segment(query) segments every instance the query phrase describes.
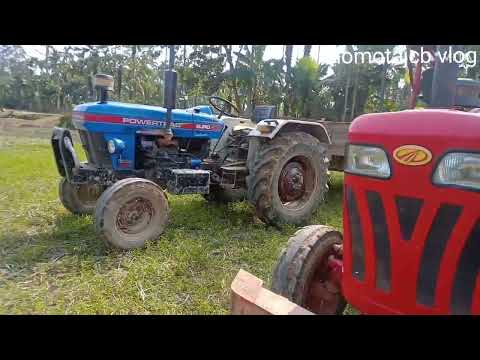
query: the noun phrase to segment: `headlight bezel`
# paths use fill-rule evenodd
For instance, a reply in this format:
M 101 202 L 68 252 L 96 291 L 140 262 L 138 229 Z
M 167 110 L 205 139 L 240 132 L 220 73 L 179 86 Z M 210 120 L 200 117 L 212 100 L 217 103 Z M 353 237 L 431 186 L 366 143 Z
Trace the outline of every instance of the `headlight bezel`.
M 110 155 L 115 155 L 115 154 L 119 155 L 122 154 L 125 148 L 125 144 L 123 140 L 116 138 L 112 138 L 108 140 L 107 141 L 107 150 Z M 110 144 L 113 144 L 113 152 L 110 151 Z
M 441 183 L 435 182 L 435 176 L 439 168 L 439 167 L 447 156 L 453 153 L 467 154 L 472 154 L 480 156 L 480 151 L 476 150 L 461 148 L 452 148 L 454 149 L 449 149 L 441 154 L 437 159 L 434 164 L 430 179 L 433 186 L 444 188 L 451 188 L 459 190 L 474 192 L 480 193 L 480 188 L 477 188 L 469 186 L 450 183 Z
M 388 180 L 392 178 L 393 174 L 392 160 L 389 153 L 383 145 L 371 143 L 366 143 L 348 142 L 345 144 L 344 155 L 344 173 L 351 175 L 353 175 L 365 177 L 378 180 Z M 368 148 L 376 148 L 382 150 L 385 155 L 388 164 L 389 170 L 389 177 L 381 176 L 377 176 L 369 174 L 354 172 L 347 169 L 347 165 L 349 160 L 349 147 L 353 145 L 354 146 L 360 146 Z

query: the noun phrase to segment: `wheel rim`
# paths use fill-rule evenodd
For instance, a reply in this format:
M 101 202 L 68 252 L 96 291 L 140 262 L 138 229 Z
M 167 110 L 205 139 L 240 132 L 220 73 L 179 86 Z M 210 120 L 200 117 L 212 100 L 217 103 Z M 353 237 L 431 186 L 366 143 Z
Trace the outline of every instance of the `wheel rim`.
M 95 206 L 97 200 L 101 194 L 102 192 L 100 187 L 95 185 L 80 185 L 77 189 L 77 196 L 81 203 L 85 205 L 86 206 Z
M 117 214 L 116 223 L 117 228 L 122 232 L 130 235 L 137 234 L 145 230 L 151 222 L 155 213 L 154 208 L 150 200 L 138 197 L 129 201 L 122 206 Z
M 338 275 L 338 270 L 335 270 L 335 262 L 342 259 L 342 245 L 333 245 L 322 258 L 318 260 L 313 276 L 307 283 L 305 287 L 304 306 L 309 310 L 317 314 L 336 314 L 344 300 L 341 290 L 340 279 Z
M 283 205 L 289 209 L 296 210 L 304 206 L 310 199 L 315 190 L 315 172 L 310 160 L 303 156 L 299 156 L 293 158 L 283 167 L 279 177 L 278 188 L 279 197 Z

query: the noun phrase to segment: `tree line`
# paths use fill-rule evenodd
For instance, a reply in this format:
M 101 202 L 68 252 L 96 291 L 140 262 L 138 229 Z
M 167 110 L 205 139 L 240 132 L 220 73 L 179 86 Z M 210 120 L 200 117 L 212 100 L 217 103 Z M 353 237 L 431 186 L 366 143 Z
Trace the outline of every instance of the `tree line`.
M 294 45 L 284 45 L 282 59 L 263 59 L 268 45 L 176 45 L 175 50 L 176 55 L 175 68 L 178 73 L 177 106 L 184 108 L 206 103 L 209 95 L 222 96 L 233 102 L 244 116 L 250 116 L 255 105 L 264 104 L 276 105 L 281 116 L 300 118 L 323 118 L 339 121 L 349 121 L 362 113 L 399 110 L 407 107 L 410 90 L 405 66 L 385 63 L 336 63 L 332 65 L 317 62 L 311 54 L 312 45 L 303 45 L 303 55 L 293 62 Z M 74 105 L 96 99 L 91 77 L 98 72 L 114 75 L 116 85 L 111 100 L 163 106 L 163 73 L 168 63 L 168 45 L 102 45 L 68 46 L 60 50 L 50 46 L 45 46 L 45 59 L 28 56 L 23 47 L 16 45 L 0 45 L 0 107 L 46 112 L 69 112 Z M 402 51 L 398 45 L 346 45 L 346 51 Z M 480 72 L 478 64 L 462 75 L 478 78 Z M 469 46 L 476 51 L 480 46 Z

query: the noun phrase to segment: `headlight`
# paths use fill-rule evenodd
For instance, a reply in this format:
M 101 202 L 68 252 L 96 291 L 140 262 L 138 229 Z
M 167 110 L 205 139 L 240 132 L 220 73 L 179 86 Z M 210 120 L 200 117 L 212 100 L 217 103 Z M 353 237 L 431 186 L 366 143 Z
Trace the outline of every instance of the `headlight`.
M 107 144 L 108 150 L 110 154 L 114 154 L 116 149 L 115 142 L 113 140 L 109 140 Z
M 122 140 L 113 138 L 107 142 L 107 148 L 109 153 L 112 154 L 117 153 L 121 153 L 125 148 L 125 144 Z
M 469 153 L 453 152 L 445 155 L 439 163 L 435 171 L 433 178 L 433 183 L 440 185 L 452 185 L 476 190 L 480 190 L 480 154 L 474 153 Z
M 387 155 L 383 149 L 377 147 L 362 145 L 348 145 L 347 154 L 347 160 L 344 171 L 360 175 L 382 178 L 389 178 L 391 173 Z

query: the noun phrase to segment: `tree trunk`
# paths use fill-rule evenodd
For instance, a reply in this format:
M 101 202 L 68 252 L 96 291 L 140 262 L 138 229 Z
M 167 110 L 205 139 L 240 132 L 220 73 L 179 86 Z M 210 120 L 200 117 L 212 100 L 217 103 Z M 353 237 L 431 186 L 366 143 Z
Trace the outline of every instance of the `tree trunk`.
M 304 45 L 304 53 L 303 57 L 309 57 L 311 52 L 312 46 L 313 45 Z
M 122 80 L 123 70 L 122 65 L 120 64 L 117 69 L 117 93 L 118 101 L 122 100 L 121 99 Z
M 256 66 L 255 61 L 256 50 L 255 45 L 252 45 L 251 59 L 251 63 L 252 69 L 254 73 L 253 85 L 252 92 L 250 108 L 251 107 L 250 115 L 253 121 L 253 119 L 255 106 L 256 105 L 257 87 L 257 78 L 258 74 Z
M 346 120 L 347 111 L 348 105 L 349 91 L 351 79 L 351 73 L 353 65 L 352 65 L 348 68 L 347 69 L 347 81 L 345 89 L 344 109 L 342 119 L 343 122 L 347 121 Z
M 240 97 L 238 93 L 237 81 L 236 77 L 232 77 L 232 84 L 231 88 L 233 93 L 235 104 L 239 110 L 239 111 L 243 112 L 243 110 Z M 225 45 L 223 46 L 226 52 L 227 61 L 229 64 L 230 70 L 232 74 L 233 74 L 235 70 L 235 66 L 234 66 L 231 53 L 232 51 L 232 46 L 230 45 Z
M 293 45 L 286 45 L 285 52 L 285 62 L 286 66 L 285 81 L 285 89 L 284 94 L 285 92 L 284 107 L 284 116 L 289 116 L 290 112 L 291 92 L 291 66 L 293 49 Z
M 383 65 L 383 70 L 381 82 L 381 87 L 380 100 L 381 102 L 380 109 L 382 112 L 385 111 L 384 100 L 385 102 L 385 89 L 386 81 L 387 67 L 387 63 L 385 58 L 385 61 Z
M 354 86 L 353 90 L 352 107 L 350 115 L 350 121 L 352 121 L 355 116 L 356 106 L 357 97 L 358 81 L 359 73 L 358 64 L 357 66 L 356 64 L 354 73 L 355 75 Z
M 45 71 L 48 75 L 48 70 L 49 64 L 48 66 L 49 52 L 50 47 L 48 44 L 46 47 L 45 64 Z
M 132 49 L 131 59 L 132 61 L 132 90 L 130 96 L 130 101 L 131 99 L 136 97 L 136 92 L 137 94 L 136 87 L 136 58 L 137 46 L 133 44 Z

